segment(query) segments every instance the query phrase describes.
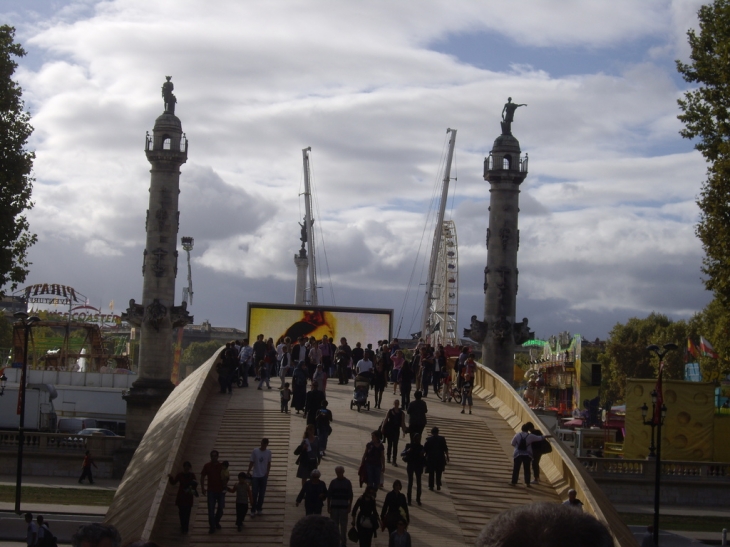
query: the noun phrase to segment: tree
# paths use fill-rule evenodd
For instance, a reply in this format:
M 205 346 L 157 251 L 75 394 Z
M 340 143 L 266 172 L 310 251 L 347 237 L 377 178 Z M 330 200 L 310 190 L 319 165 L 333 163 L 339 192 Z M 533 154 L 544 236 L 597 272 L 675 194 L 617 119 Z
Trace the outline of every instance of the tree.
M 24 281 L 29 271 L 30 264 L 27 259 L 27 251 L 37 240 L 36 235 L 29 232 L 29 225 L 24 211 L 31 209 L 33 205 L 31 198 L 33 178 L 31 174 L 35 153 L 24 148 L 33 129 L 29 123 L 30 115 L 23 111 L 22 88 L 11 78 L 18 66 L 12 57 L 22 57 L 26 53 L 20 45 L 14 42 L 15 28 L 3 24 L 0 28 L 0 242 L 0 294 L 9 282 L 11 291 Z
M 686 342 L 688 329 L 685 321 L 673 321 L 664 315 L 652 313 L 646 319 L 632 318 L 624 325 L 618 324 L 609 332 L 605 353 L 598 356 L 602 365 L 603 375 L 602 387 L 605 387 L 604 400 L 618 401 L 624 398 L 627 378 L 656 378 L 659 364 L 655 355 L 646 350 L 647 346 L 653 344 L 661 346 L 667 343 L 676 343 L 680 349 L 668 353 L 665 358 L 664 377 L 670 379 L 683 379 L 684 371 L 683 346 Z
M 700 312 L 694 315 L 689 322 L 689 335 L 696 345 L 701 335 L 711 342 L 720 359 L 703 356 L 693 360 L 699 362 L 703 380 L 716 382 L 730 372 L 730 332 L 730 314 L 727 307 L 722 304 L 719 299 L 715 298 Z
M 685 126 L 680 134 L 687 139 L 697 139 L 695 148 L 702 153 L 708 163 L 707 179 L 703 184 L 698 202 L 701 212 L 696 231 L 705 251 L 702 270 L 707 276 L 705 283 L 706 288 L 713 291 L 725 306 L 730 305 L 730 0 L 716 0 L 710 4 L 701 7 L 698 13 L 700 31 L 688 30 L 688 41 L 691 48 L 690 63 L 676 62 L 678 70 L 687 82 L 699 84 L 697 88 L 686 92 L 678 102 L 682 113 L 678 116 Z
M 194 342 L 182 351 L 181 363 L 183 367 L 190 366 L 197 368 L 208 360 L 223 344 L 218 341 L 210 341 L 206 342 Z

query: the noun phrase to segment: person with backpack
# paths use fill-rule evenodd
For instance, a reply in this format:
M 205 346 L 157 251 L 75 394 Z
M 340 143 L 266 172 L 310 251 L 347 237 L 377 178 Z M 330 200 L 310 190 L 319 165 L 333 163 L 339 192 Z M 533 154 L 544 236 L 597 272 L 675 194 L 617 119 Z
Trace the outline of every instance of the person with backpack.
M 53 535 L 47 522 L 44 521 L 44 517 L 42 515 L 38 515 L 36 519 L 38 528 L 38 540 L 36 545 L 39 547 L 57 547 L 57 538 Z
M 520 467 L 523 466 L 525 482 L 527 487 L 531 487 L 531 472 L 530 467 L 533 457 L 532 444 L 543 440 L 549 436 L 540 436 L 530 433 L 531 424 L 528 422 L 522 426 L 521 431 L 514 436 L 511 443 L 514 448 L 513 459 L 513 471 L 511 483 L 512 487 L 517 485 Z
M 552 448 L 549 441 L 543 438 L 544 440 L 533 443 L 531 446 L 533 454 L 532 465 L 533 476 L 534 476 L 532 483 L 540 483 L 540 466 L 539 466 L 542 455 L 552 452 Z M 529 430 L 532 435 L 543 436 L 542 432 L 538 428 L 537 430 L 532 422 L 527 422 L 525 425 L 529 426 Z

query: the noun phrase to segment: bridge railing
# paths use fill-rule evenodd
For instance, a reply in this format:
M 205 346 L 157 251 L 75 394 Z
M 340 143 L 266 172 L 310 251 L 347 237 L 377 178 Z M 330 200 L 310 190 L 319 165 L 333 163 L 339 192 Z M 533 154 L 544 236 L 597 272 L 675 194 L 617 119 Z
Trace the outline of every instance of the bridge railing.
M 591 477 L 589 472 L 577 458 L 566 450 L 557 442 L 551 442 L 553 451 L 542 456 L 541 465 L 544 466 L 556 489 L 563 498 L 567 499 L 567 489 L 576 489 L 578 498 L 584 502 L 584 510 L 606 524 L 613 534 L 615 547 L 634 547 L 638 545 L 632 533 L 623 522 L 610 501 Z M 475 394 L 487 400 L 517 433 L 525 422 L 530 421 L 543 431 L 549 430 L 509 383 L 481 364 L 477 368 L 475 380 Z
M 216 389 L 217 383 L 215 364 L 223 347 L 175 388 L 155 416 L 140 444 L 135 452 L 104 520 L 116 526 L 125 542 L 142 539 L 148 541 L 159 522 L 161 516 L 159 510 L 168 486 L 168 474 L 182 467 L 183 457 L 186 447 L 191 440 L 193 430 L 201 411 L 206 404 L 209 394 Z
M 621 477 L 647 479 L 653 481 L 655 476 L 655 464 L 654 460 L 637 459 L 590 458 L 577 458 L 592 477 L 597 478 L 617 478 Z M 730 484 L 730 464 L 718 462 L 661 461 L 661 476 L 667 479 L 693 481 L 710 480 Z

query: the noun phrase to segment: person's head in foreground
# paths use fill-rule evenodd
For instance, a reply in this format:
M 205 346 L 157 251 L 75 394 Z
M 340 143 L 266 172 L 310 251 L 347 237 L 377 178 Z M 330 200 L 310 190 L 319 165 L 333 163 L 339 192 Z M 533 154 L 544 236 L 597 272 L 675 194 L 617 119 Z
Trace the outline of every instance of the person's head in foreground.
M 289 543 L 290 547 L 340 547 L 340 534 L 336 523 L 331 518 L 320 515 L 310 515 L 302 518 L 293 527 Z
M 490 521 L 482 530 L 475 543 L 475 547 L 613 547 L 613 539 L 607 527 L 591 515 L 573 510 L 569 507 L 558 504 L 542 502 L 519 507 L 503 512 Z
M 120 547 L 121 543 L 121 538 L 119 533 L 115 527 L 111 525 L 100 523 L 93 523 L 80 526 L 75 534 L 71 537 L 71 543 L 73 547 Z

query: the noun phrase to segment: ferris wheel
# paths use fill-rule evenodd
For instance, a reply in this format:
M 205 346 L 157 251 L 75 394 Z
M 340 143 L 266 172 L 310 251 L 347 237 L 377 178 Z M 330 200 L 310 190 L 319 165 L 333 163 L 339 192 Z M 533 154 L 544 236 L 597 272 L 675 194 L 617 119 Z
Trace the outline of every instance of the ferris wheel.
M 457 328 L 458 306 L 458 248 L 456 228 L 453 220 L 445 220 L 443 224 L 438 251 L 435 276 L 428 323 L 430 327 L 431 337 L 431 343 L 434 347 L 439 344 L 456 346 L 460 345 Z

